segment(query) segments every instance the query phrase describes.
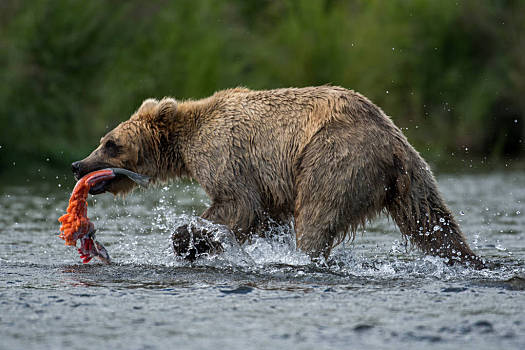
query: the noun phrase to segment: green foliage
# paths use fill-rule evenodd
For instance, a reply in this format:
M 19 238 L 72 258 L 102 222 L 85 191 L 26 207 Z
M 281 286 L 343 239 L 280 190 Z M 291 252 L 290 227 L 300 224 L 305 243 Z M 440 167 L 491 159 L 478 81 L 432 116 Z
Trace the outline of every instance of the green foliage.
M 406 1 L 328 0 L 270 1 L 240 0 L 225 2 L 209 0 L 193 1 L 113 1 L 45 0 L 25 1 L 7 0 L 2 2 L 0 16 L 0 125 L 0 171 L 13 161 L 29 163 L 49 158 L 61 164 L 85 156 L 104 133 L 131 114 L 146 97 L 173 96 L 180 99 L 205 97 L 220 89 L 237 86 L 260 88 L 314 85 L 330 83 L 353 89 L 366 95 L 383 108 L 406 133 L 412 143 L 427 156 L 436 159 L 467 148 L 474 154 L 499 158 L 522 155 L 525 118 L 525 23 L 522 19 L 525 7 L 522 1 Z

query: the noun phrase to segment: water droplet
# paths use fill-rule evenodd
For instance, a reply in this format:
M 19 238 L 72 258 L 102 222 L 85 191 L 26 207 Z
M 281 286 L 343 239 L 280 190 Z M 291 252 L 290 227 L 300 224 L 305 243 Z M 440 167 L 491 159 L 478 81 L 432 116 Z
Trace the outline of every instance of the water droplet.
M 389 94 L 389 90 L 386 90 L 386 94 Z
M 462 210 L 458 213 L 463 216 L 464 214 L 465 216 L 465 212 Z
M 434 233 L 435 232 L 438 231 L 442 229 L 439 225 L 435 225 L 433 228 Z
M 521 213 L 518 209 L 516 212 L 516 215 L 520 215 Z
M 495 245 L 495 249 L 499 251 L 504 251 L 508 250 L 504 247 L 499 243 Z
M 62 185 L 60 184 L 58 184 L 59 189 Z
M 444 218 L 440 218 L 439 221 L 439 222 L 444 223 L 445 221 L 445 219 Z

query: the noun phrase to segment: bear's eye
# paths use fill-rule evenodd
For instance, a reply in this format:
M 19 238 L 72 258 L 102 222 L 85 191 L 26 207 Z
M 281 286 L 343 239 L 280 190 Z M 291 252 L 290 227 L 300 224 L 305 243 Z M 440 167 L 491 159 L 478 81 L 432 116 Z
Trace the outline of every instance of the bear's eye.
M 109 140 L 105 142 L 104 147 L 105 152 L 111 157 L 115 157 L 118 155 L 119 151 L 119 147 L 113 140 Z

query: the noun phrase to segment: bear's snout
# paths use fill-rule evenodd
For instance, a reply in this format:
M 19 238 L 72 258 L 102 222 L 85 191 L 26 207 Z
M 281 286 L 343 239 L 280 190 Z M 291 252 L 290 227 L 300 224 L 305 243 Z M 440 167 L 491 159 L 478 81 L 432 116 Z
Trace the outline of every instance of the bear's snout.
M 95 163 L 84 160 L 80 160 L 82 161 L 76 161 L 71 164 L 73 174 L 77 180 L 78 180 L 88 173 L 105 168 L 111 167 L 108 164 L 99 162 L 95 162 Z
M 77 178 L 78 179 L 82 177 L 80 175 L 81 171 L 81 165 L 82 165 L 81 161 L 76 161 L 71 164 L 72 171 L 76 179 Z
M 88 157 L 88 158 L 78 161 L 73 162 L 71 165 L 72 172 L 77 181 L 85 175 L 94 171 L 95 171 L 107 168 L 112 168 L 119 167 L 118 165 L 114 165 L 106 162 L 98 161 L 94 161 Z

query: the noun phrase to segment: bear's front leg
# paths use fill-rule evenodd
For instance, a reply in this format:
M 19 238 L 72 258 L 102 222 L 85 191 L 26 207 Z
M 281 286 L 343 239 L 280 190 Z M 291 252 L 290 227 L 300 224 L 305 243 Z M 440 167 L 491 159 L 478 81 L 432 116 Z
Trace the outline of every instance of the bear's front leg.
M 214 203 L 203 213 L 201 217 L 204 221 L 197 220 L 199 224 L 198 226 L 189 224 L 178 227 L 172 235 L 173 248 L 176 255 L 190 261 L 194 261 L 200 256 L 204 254 L 211 255 L 223 252 L 223 241 L 233 240 L 241 244 L 247 240 L 259 221 L 257 215 L 258 211 L 250 200 L 241 200 L 241 196 L 235 201 L 223 201 L 219 203 Z M 207 225 L 211 222 L 213 225 Z M 256 196 L 251 196 L 252 199 Z
M 172 235 L 172 240 L 174 252 L 177 255 L 189 261 L 193 261 L 205 254 L 214 254 L 222 252 L 222 246 L 213 233 L 205 229 L 187 225 L 179 226 Z

